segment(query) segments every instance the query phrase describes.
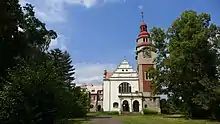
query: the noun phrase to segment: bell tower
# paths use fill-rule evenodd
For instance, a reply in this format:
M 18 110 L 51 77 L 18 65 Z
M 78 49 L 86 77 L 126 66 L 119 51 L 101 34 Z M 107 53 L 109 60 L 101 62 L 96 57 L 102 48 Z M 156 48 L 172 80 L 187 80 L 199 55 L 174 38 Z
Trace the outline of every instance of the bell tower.
M 136 48 L 136 54 L 137 70 L 139 78 L 139 91 L 144 93 L 146 95 L 150 95 L 151 91 L 151 84 L 152 80 L 150 72 L 148 70 L 153 67 L 154 67 L 154 59 L 156 56 L 157 55 L 153 52 L 149 50 L 151 43 L 152 43 L 150 39 L 150 35 L 147 30 L 147 25 L 144 21 L 144 14 L 145 13 L 141 12 L 142 20 L 140 26 L 140 32 L 136 40 L 137 43 Z

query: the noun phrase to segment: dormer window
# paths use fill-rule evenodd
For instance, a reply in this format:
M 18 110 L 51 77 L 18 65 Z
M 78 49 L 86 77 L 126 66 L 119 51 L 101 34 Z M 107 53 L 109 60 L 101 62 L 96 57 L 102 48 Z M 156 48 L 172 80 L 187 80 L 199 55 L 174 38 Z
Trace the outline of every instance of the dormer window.
M 128 69 L 125 70 L 128 71 Z
M 121 70 L 124 71 L 124 69 Z

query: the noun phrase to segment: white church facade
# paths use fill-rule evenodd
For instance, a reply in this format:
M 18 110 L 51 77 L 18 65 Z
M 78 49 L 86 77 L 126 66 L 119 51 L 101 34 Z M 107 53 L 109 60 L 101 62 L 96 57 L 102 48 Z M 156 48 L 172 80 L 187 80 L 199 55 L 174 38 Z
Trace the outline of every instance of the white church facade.
M 106 76 L 104 78 L 104 87 L 103 106 L 103 110 L 106 111 L 127 111 L 132 112 L 132 111 L 136 112 L 140 112 L 141 109 L 142 111 L 142 94 L 143 93 L 139 92 L 138 80 L 138 76 L 137 74 L 125 59 L 124 59 L 120 64 L 116 70 L 112 73 L 110 77 L 107 77 L 107 74 L 109 74 L 109 72 L 105 72 Z
M 152 86 L 151 88 L 152 78 L 149 69 L 155 68 L 154 60 L 157 54 L 149 50 L 151 44 L 150 35 L 147 30 L 147 26 L 143 19 L 140 26 L 140 32 L 137 38 L 136 43 L 136 54 L 135 58 L 136 60 L 136 66 L 137 70 L 136 72 L 126 59 L 123 60 L 113 72 L 104 71 L 104 74 L 102 88 L 98 90 L 102 92 L 102 99 L 98 99 L 99 95 L 97 95 L 97 99 L 95 103 L 90 103 L 96 108 L 90 108 L 96 111 L 119 111 L 120 113 L 125 112 L 143 112 L 142 109 L 149 109 L 154 110 L 160 113 L 160 96 L 152 93 Z M 142 20 L 143 18 L 143 12 L 142 14 Z M 92 98 L 95 96 L 89 96 Z M 89 93 L 92 94 L 92 92 Z
M 109 72 L 105 69 L 103 83 L 104 83 L 103 90 L 103 110 L 106 111 L 132 112 L 142 112 L 143 109 L 149 109 L 154 110 L 160 113 L 160 96 L 158 95 L 152 94 L 152 87 L 151 89 L 152 78 L 149 71 L 150 68 L 155 68 L 155 65 L 154 60 L 157 54 L 149 50 L 149 46 L 151 45 L 150 36 L 150 35 L 147 30 L 147 26 L 144 22 L 144 20 L 142 20 L 142 22 L 140 26 L 140 32 L 136 41 L 137 45 L 136 46 L 136 55 L 135 59 L 136 59 L 137 72 L 136 72 L 125 58 L 113 72 Z
M 146 92 L 140 91 L 139 77 L 137 72 L 130 66 L 129 62 L 125 59 L 119 64 L 119 65 L 113 73 L 105 71 L 104 77 L 103 96 L 103 110 L 106 111 L 111 111 L 128 112 L 142 112 L 143 109 L 149 109 L 157 111 L 160 113 L 160 96 L 151 94 L 151 92 Z M 150 79 L 146 79 L 150 81 L 152 80 Z

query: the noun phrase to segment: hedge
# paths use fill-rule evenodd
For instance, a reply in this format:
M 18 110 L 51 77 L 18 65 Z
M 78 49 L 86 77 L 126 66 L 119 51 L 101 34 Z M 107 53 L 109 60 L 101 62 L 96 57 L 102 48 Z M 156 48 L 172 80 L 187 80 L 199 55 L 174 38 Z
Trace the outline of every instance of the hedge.
M 105 112 L 101 112 L 101 114 L 112 115 L 119 115 L 119 112 L 117 111 L 107 111 Z
M 150 109 L 143 109 L 143 113 L 146 114 L 158 114 L 158 112 L 154 110 Z

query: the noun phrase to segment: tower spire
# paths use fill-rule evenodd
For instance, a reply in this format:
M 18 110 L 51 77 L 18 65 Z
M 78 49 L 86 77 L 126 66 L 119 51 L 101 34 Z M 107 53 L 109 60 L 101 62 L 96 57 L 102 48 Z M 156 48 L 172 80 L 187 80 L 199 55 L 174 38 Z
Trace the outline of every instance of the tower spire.
M 144 13 L 145 12 L 141 11 L 141 16 L 143 24 L 144 22 Z
M 140 32 L 142 32 L 146 31 L 147 33 L 147 26 L 144 21 L 144 13 L 141 9 L 141 17 L 142 19 L 140 27 Z
M 140 8 L 141 12 L 141 21 L 140 28 L 140 32 L 138 36 L 137 41 L 142 38 L 142 39 L 146 40 L 147 37 L 148 39 L 150 35 L 147 30 L 147 25 L 144 20 L 144 11 L 142 10 L 143 6 L 138 7 Z

